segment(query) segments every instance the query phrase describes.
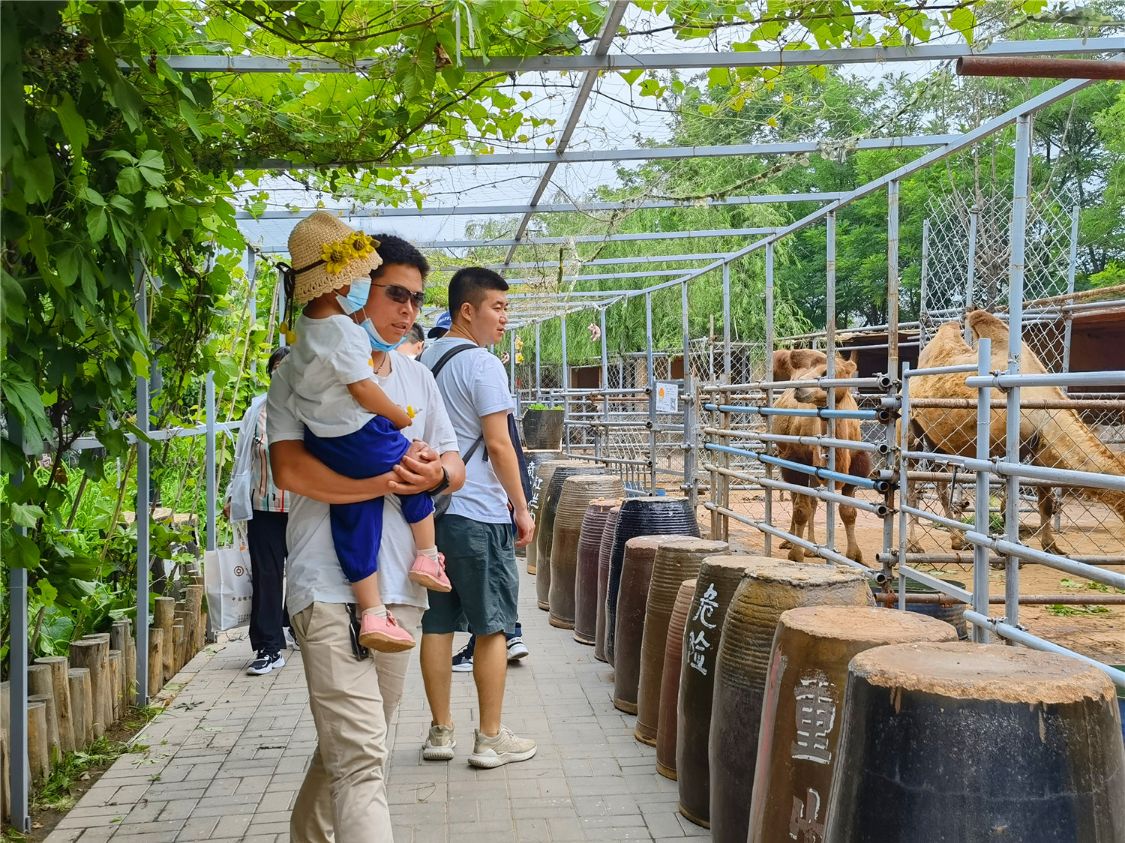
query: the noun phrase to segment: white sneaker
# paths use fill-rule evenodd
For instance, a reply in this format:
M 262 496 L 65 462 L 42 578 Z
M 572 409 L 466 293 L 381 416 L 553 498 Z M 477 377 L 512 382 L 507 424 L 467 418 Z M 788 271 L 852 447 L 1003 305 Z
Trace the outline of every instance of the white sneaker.
M 521 636 L 515 636 L 507 640 L 507 658 L 509 662 L 519 661 L 529 655 L 529 651 Z
M 511 763 L 529 760 L 536 754 L 537 746 L 533 740 L 516 737 L 508 727 L 501 726 L 498 735 L 491 737 L 486 736 L 476 729 L 474 750 L 467 760 L 469 764 L 477 768 L 490 769 Z
M 450 761 L 454 756 L 454 749 L 456 745 L 454 737 L 454 727 L 435 724 L 431 725 L 428 736 L 424 744 L 422 755 L 424 759 L 431 760 Z
M 280 653 L 270 653 L 264 650 L 258 652 L 257 656 L 247 668 L 247 675 L 264 675 L 269 673 L 274 670 L 278 670 L 285 666 L 285 661 L 283 657 Z
M 297 651 L 301 650 L 300 645 L 291 627 L 285 627 L 285 635 L 291 649 Z

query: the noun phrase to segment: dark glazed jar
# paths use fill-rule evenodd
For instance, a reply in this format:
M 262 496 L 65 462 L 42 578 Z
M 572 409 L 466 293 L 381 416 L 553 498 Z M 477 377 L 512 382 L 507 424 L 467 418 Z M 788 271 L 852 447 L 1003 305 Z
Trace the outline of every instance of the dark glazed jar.
M 574 638 L 581 644 L 594 645 L 596 640 L 598 593 L 599 557 L 602 535 L 611 509 L 620 505 L 620 499 L 612 498 L 592 500 L 583 517 L 580 533 L 575 590 L 575 615 Z
M 641 650 L 647 601 L 652 570 L 660 544 L 679 537 L 672 535 L 635 536 L 626 543 L 616 621 L 616 633 L 617 651 L 615 660 L 613 702 L 616 708 L 630 714 L 636 714 Z
M 664 542 L 657 551 L 653 566 L 645 615 L 641 651 L 640 675 L 637 696 L 637 718 L 634 734 L 637 740 L 653 747 L 656 742 L 660 702 L 660 690 L 667 639 L 671 614 L 679 588 L 684 579 L 696 577 L 702 560 L 706 557 L 725 553 L 728 547 L 725 542 L 685 537 L 672 541 Z
M 1073 658 L 1016 647 L 959 642 L 891 645 L 868 650 L 854 657 L 849 669 L 836 774 L 829 800 L 825 840 L 835 843 L 876 839 L 882 842 L 1008 840 L 1041 843 L 1117 843 L 1125 838 L 1125 746 L 1120 739 L 1113 684 L 1101 670 Z
M 815 826 L 823 825 L 838 745 L 849 661 L 857 654 L 873 647 L 895 643 L 957 640 L 957 632 L 951 624 L 919 614 L 869 607 L 814 606 L 788 610 L 781 615 L 774 639 L 762 709 L 747 841 L 751 843 L 786 839 L 794 823 L 811 810 Z M 823 806 L 814 811 L 807 806 Z
M 606 474 L 582 474 L 565 478 L 556 511 L 550 563 L 551 569 L 549 600 L 550 622 L 552 626 L 567 629 L 574 628 L 577 563 L 582 520 L 592 500 L 607 497 L 622 497 L 625 491 L 622 480 L 618 477 Z
M 555 450 L 530 450 L 524 449 L 524 455 L 528 470 L 529 479 L 531 483 L 532 495 L 528 502 L 529 508 L 533 515 L 537 513 L 538 498 L 541 491 L 546 491 L 542 488 L 543 482 L 540 472 L 541 466 L 548 462 L 559 460 L 561 451 Z M 533 540 L 527 547 L 516 550 L 516 556 L 524 556 L 527 560 L 528 573 L 534 574 L 534 560 L 531 555 L 536 544 Z
M 607 620 L 606 609 L 610 561 L 621 506 L 611 507 L 607 515 L 599 547 L 596 619 L 594 656 L 597 661 L 606 662 L 605 649 Z
M 617 603 L 626 542 L 633 537 L 645 535 L 685 535 L 699 537 L 699 531 L 696 516 L 687 498 L 661 497 L 628 498 L 622 504 L 614 539 L 610 562 L 606 601 L 607 614 L 605 656 L 610 665 L 614 664 Z
M 546 493 L 555 470 L 559 465 L 572 463 L 576 461 L 561 459 L 548 460 L 538 464 L 536 472 L 536 483 L 538 487 L 535 493 L 535 504 L 532 510 L 536 524 L 536 537 L 525 549 L 527 566 L 527 573 L 537 575 L 537 570 L 539 535 L 539 526 L 544 519 Z
M 695 591 L 697 580 L 693 579 L 682 582 L 678 591 L 669 622 L 661 685 L 656 747 L 656 766 L 659 773 L 669 779 L 677 780 L 676 759 L 677 703 L 682 662 L 684 629 L 691 602 Z
M 746 843 L 759 731 L 768 664 L 779 617 L 785 610 L 802 606 L 823 605 L 866 607 L 873 601 L 866 577 L 860 572 L 831 565 L 775 560 L 772 565 L 751 568 L 726 613 L 717 656 L 709 747 L 711 777 L 710 812 L 712 839 L 721 843 Z

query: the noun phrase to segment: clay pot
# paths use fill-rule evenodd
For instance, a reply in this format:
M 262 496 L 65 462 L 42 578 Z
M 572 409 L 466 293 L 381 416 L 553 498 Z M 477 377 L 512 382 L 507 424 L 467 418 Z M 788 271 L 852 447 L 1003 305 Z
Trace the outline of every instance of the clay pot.
M 661 683 L 656 746 L 656 768 L 660 774 L 673 780 L 677 779 L 676 759 L 677 703 L 682 662 L 684 628 L 696 586 L 696 579 L 682 581 L 676 596 L 669 622 Z
M 679 812 L 689 820 L 704 827 L 709 827 L 710 787 L 708 743 L 711 724 L 715 663 L 723 621 L 739 584 L 749 568 L 773 564 L 775 559 L 748 555 L 720 555 L 706 558 L 702 561 L 684 629 L 682 649 L 682 662 L 677 710 L 676 761 L 679 786 Z
M 655 747 L 657 734 L 664 660 L 671 613 L 683 579 L 695 577 L 704 558 L 726 552 L 728 547 L 725 542 L 685 537 L 677 540 L 661 543 L 654 561 L 645 613 L 640 662 L 639 684 L 637 694 L 637 718 L 634 735 L 638 741 Z
M 607 515 L 599 548 L 596 619 L 595 630 L 595 645 L 594 656 L 596 660 L 606 662 L 605 649 L 607 622 L 607 601 L 609 570 L 612 550 L 621 506 L 611 507 Z
M 723 626 L 716 663 L 709 754 L 711 778 L 710 815 L 712 838 L 720 843 L 746 843 L 759 731 L 768 668 L 774 636 L 781 612 L 801 606 L 823 605 L 864 607 L 874 602 L 865 576 L 857 571 L 824 564 L 809 564 L 777 560 L 770 565 L 751 568 L 730 605 Z
M 614 666 L 617 604 L 626 542 L 631 538 L 644 535 L 686 535 L 698 537 L 699 532 L 695 514 L 687 498 L 661 497 L 642 497 L 623 500 L 614 539 L 610 562 L 606 601 L 607 614 L 605 655 L 608 662 Z
M 636 536 L 626 542 L 616 620 L 616 632 L 617 652 L 615 661 L 613 703 L 616 708 L 630 714 L 637 714 L 637 694 L 639 682 L 640 657 L 647 601 L 652 570 L 657 552 L 662 543 L 678 537 L 674 535 Z
M 605 472 L 582 461 L 572 460 L 556 466 L 544 495 L 541 518 L 537 523 L 536 541 L 537 545 L 536 586 L 538 607 L 546 612 L 549 608 L 549 600 L 551 568 L 550 563 L 553 544 L 554 524 L 564 481 L 571 476 L 599 474 Z
M 919 614 L 867 607 L 814 606 L 788 610 L 781 614 L 774 639 L 762 709 L 748 839 L 752 843 L 786 839 L 790 832 L 794 806 L 811 802 L 825 805 L 832 783 L 832 763 L 837 754 L 849 661 L 857 654 L 873 647 L 895 643 L 957 640 L 957 631 L 951 624 Z M 815 812 L 822 825 L 826 811 Z
M 620 505 L 620 499 L 604 498 L 591 501 L 583 517 L 580 533 L 575 591 L 575 613 L 574 637 L 580 644 L 595 645 L 598 597 L 599 551 L 606 521 L 612 508 Z
M 564 410 L 560 408 L 527 409 L 521 420 L 522 440 L 528 448 L 552 450 L 558 450 L 561 446 L 564 433 Z
M 958 642 L 889 645 L 861 652 L 850 662 L 835 777 L 827 802 L 828 818 L 825 840 L 840 843 L 857 840 L 901 841 L 1006 839 L 1016 841 L 1078 841 L 1100 843 L 1125 840 L 1125 746 L 1120 739 L 1113 684 L 1100 670 L 1076 659 L 1017 647 Z M 798 821 L 811 828 L 817 818 L 806 809 Z
M 532 489 L 531 496 L 528 502 L 530 510 L 534 515 L 537 511 L 539 493 L 542 489 L 543 478 L 539 470 L 544 463 L 559 460 L 561 452 L 557 450 L 530 450 L 524 449 L 524 456 Z M 528 573 L 535 573 L 532 556 L 536 543 L 532 542 L 526 548 L 516 548 L 516 556 L 523 556 L 528 559 Z
M 532 509 L 536 524 L 536 537 L 526 548 L 527 571 L 534 576 L 537 572 L 538 548 L 541 525 L 545 514 L 545 501 L 547 489 L 554 472 L 559 464 L 570 464 L 576 461 L 569 460 L 558 459 L 544 461 L 538 465 L 536 482 L 538 486 L 535 503 Z
M 581 474 L 566 478 L 563 482 L 555 518 L 550 564 L 551 568 L 549 601 L 550 625 L 570 630 L 574 627 L 577 562 L 582 521 L 591 501 L 601 498 L 623 496 L 625 492 L 622 480 L 618 477 L 605 474 Z M 556 471 L 552 484 L 559 475 Z

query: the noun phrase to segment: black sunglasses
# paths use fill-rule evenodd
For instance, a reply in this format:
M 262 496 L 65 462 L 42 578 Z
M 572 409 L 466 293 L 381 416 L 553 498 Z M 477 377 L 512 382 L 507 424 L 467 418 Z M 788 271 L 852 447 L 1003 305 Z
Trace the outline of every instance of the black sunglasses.
M 394 303 L 403 304 L 410 302 L 416 310 L 421 310 L 424 304 L 425 296 L 424 292 L 414 292 L 400 285 L 388 284 L 374 284 L 373 286 L 379 287 L 386 290 L 386 294 Z

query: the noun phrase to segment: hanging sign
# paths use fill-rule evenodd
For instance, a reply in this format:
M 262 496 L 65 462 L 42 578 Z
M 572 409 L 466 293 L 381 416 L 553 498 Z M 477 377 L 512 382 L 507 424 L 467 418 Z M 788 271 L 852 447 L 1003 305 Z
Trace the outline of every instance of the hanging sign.
M 668 382 L 658 381 L 656 384 L 656 411 L 659 413 L 676 413 L 680 411 L 679 400 L 679 384 L 675 382 Z

